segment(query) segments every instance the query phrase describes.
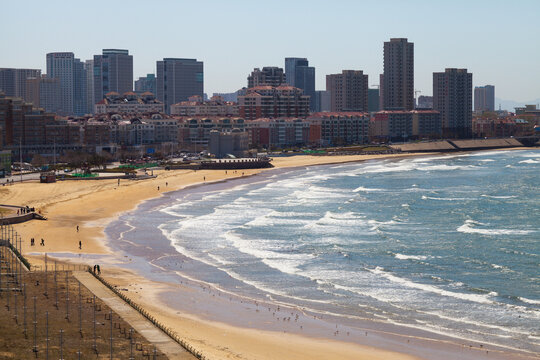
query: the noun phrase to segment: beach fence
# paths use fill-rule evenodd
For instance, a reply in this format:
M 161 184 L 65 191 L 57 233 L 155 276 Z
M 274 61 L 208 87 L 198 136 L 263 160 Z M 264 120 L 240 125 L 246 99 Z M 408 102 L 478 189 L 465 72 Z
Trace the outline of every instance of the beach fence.
M 50 260 L 44 254 L 44 265 L 30 269 L 28 262 L 21 254 L 23 240 L 10 225 L 0 226 L 0 306 L 0 316 L 3 320 L 0 324 L 0 335 L 5 343 L 10 345 L 8 351 L 18 359 L 91 359 L 167 359 L 166 355 L 159 351 L 93 294 L 73 276 L 72 270 L 78 266 L 66 266 Z
M 151 314 L 146 310 L 117 289 L 117 287 L 112 285 L 106 280 L 102 277 L 94 272 L 89 268 L 88 270 L 92 275 L 113 292 L 143 316 L 186 350 L 198 359 L 205 360 L 209 360 L 209 358 L 207 357 L 194 347 L 187 341 L 181 337 L 178 333 L 171 328 L 165 325 L 158 320 Z

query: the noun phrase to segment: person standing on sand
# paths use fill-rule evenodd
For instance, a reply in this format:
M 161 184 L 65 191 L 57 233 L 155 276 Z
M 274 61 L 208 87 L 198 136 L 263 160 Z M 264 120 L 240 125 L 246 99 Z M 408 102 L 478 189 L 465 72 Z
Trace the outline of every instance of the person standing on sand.
M 42 246 L 46 245 L 44 243 L 44 239 L 42 238 L 41 237 L 41 241 L 40 245 Z
M 100 268 L 99 264 L 96 264 L 98 275 L 100 275 L 101 271 L 100 273 Z
M 79 239 L 79 249 L 82 249 L 82 243 Z
M 79 232 L 79 225 L 76 226 L 76 231 Z
M 160 189 L 159 185 L 157 188 L 158 192 Z

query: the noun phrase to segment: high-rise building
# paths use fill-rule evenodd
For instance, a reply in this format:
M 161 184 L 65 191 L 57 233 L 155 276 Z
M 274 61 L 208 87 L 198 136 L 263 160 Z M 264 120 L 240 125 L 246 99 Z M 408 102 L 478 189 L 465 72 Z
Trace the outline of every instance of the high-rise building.
M 139 79 L 135 81 L 135 92 L 141 94 L 145 92 L 150 92 L 154 94 L 156 94 L 156 78 L 155 74 L 148 74 L 144 77 L 139 77 Z
M 282 68 L 276 67 L 263 67 L 262 70 L 256 67 L 248 77 L 248 88 L 260 86 L 268 86 L 277 87 L 286 83 L 286 77 L 284 72 Z
M 73 66 L 74 73 L 73 77 L 74 79 L 74 107 L 73 112 L 77 115 L 81 116 L 87 114 L 87 76 L 85 68 L 85 64 L 78 59 L 74 59 L 74 68 Z
M 94 102 L 96 103 L 102 100 L 107 93 L 112 92 L 116 92 L 122 94 L 133 90 L 133 56 L 129 54 L 129 50 L 113 49 L 103 49 L 102 55 L 94 55 Z
M 331 103 L 331 111 L 334 112 L 350 111 L 359 112 L 368 112 L 368 75 L 363 74 L 363 71 L 351 70 L 343 70 L 341 74 L 332 74 L 326 76 L 326 90 L 330 91 Z
M 86 113 L 91 115 L 94 111 L 94 105 L 95 103 L 94 98 L 95 94 L 94 89 L 94 63 L 93 59 L 85 61 L 84 67 L 86 74 Z
M 405 38 L 393 38 L 388 42 L 384 42 L 384 72 L 383 83 L 381 84 L 383 97 L 384 110 L 410 110 L 414 109 L 414 44 L 410 42 Z
M 24 99 L 27 103 L 31 103 L 35 108 L 40 108 L 40 84 L 41 76 L 39 77 L 30 77 L 26 79 L 25 94 Z
M 44 75 L 40 78 L 39 93 L 39 106 L 47 112 L 54 113 L 59 113 L 61 108 L 61 92 L 60 83 L 59 79 L 55 78 L 51 78 Z
M 190 96 L 197 95 L 203 97 L 204 89 L 204 79 L 203 62 L 195 59 L 171 58 L 164 58 L 163 61 L 157 61 L 157 68 L 156 91 L 157 98 L 165 104 L 165 112 L 170 113 L 170 106 L 182 101 L 187 101 Z
M 26 69 L 4 68 L 0 68 L 0 91 L 4 92 L 6 96 L 19 97 L 23 98 L 26 102 L 31 100 L 27 99 L 26 98 L 27 93 L 26 88 L 27 82 L 27 78 L 37 78 L 41 77 L 41 69 Z
M 375 112 L 380 110 L 380 99 L 379 92 L 380 94 L 380 89 L 368 89 L 368 111 L 371 112 Z
M 60 114 L 65 115 L 70 115 L 74 113 L 74 88 L 75 84 L 74 73 L 74 66 L 75 58 L 73 52 L 56 52 L 46 54 L 47 64 L 47 76 L 50 78 L 57 78 L 60 84 L 61 98 Z
M 495 109 L 495 93 L 494 86 L 490 85 L 484 85 L 486 86 L 475 87 L 474 92 L 474 111 L 482 112 L 485 111 L 493 112 Z
M 466 69 L 446 68 L 445 72 L 433 73 L 433 108 L 440 112 L 441 116 L 443 131 L 443 136 L 454 138 L 464 138 L 471 136 L 472 124 L 472 107 L 473 103 L 472 88 L 472 73 L 468 73 Z
M 289 58 L 285 58 L 285 75 L 287 83 L 292 86 L 302 89 L 305 95 L 310 95 L 310 110 L 315 111 L 316 104 L 315 87 L 315 68 L 311 66 L 306 58 L 295 58 L 291 57 Z
M 318 90 L 316 91 L 315 92 L 315 108 L 314 112 L 327 112 L 331 111 L 331 96 L 330 91 L 322 90 Z

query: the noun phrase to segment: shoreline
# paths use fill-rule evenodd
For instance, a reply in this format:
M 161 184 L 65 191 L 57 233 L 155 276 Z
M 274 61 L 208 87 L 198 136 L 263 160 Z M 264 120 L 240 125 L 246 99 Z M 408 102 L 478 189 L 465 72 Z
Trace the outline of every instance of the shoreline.
M 408 154 L 369 156 L 332 156 L 325 157 L 304 155 L 295 157 L 292 162 L 289 158 L 274 159 L 275 169 L 244 170 L 245 176 L 229 174 L 225 177 L 222 170 L 200 170 L 196 172 L 188 170 L 180 170 L 159 172 L 157 179 L 142 181 L 116 187 L 116 181 L 103 181 L 107 183 L 90 186 L 80 184 L 73 186 L 71 196 L 61 195 L 53 201 L 42 200 L 38 207 L 43 206 L 50 220 L 46 223 L 27 223 L 16 226 L 16 230 L 25 238 L 38 237 L 30 234 L 44 231 L 47 235 L 64 234 L 53 225 L 61 225 L 59 229 L 72 228 L 66 231 L 74 236 L 77 240 L 55 239 L 52 247 L 47 237 L 45 249 L 57 254 L 61 253 L 74 255 L 83 254 L 104 258 L 111 255 L 112 250 L 108 245 L 105 228 L 125 213 L 132 211 L 146 201 L 158 198 L 155 187 L 170 182 L 163 191 L 158 192 L 160 196 L 166 196 L 169 191 L 187 190 L 209 184 L 216 184 L 235 179 L 246 179 L 264 171 L 323 165 L 331 165 L 372 160 L 386 160 L 395 158 L 456 155 L 456 153 L 418 153 Z M 134 294 L 133 288 L 127 294 L 135 297 L 134 301 L 158 314 L 166 324 L 171 324 L 181 334 L 186 326 L 204 328 L 191 340 L 195 346 L 206 347 L 206 353 L 219 358 L 224 355 L 206 344 L 211 340 L 205 338 L 205 334 L 212 331 L 213 337 L 219 339 L 224 326 L 228 334 L 233 334 L 238 341 L 237 346 L 227 346 L 229 352 L 238 351 L 238 346 L 243 347 L 246 341 L 261 343 L 258 352 L 266 352 L 268 347 L 285 346 L 292 334 L 278 332 L 274 330 L 261 330 L 256 327 L 229 325 L 206 319 L 204 312 L 197 315 L 186 313 L 176 314 L 183 318 L 183 322 L 169 315 L 175 314 L 175 309 L 163 310 L 164 302 L 158 299 L 160 294 L 153 295 L 149 298 Z M 293 342 L 302 345 L 304 351 L 294 356 L 282 353 L 282 358 L 315 358 L 330 351 L 347 350 L 346 353 L 335 353 L 335 358 L 353 358 L 388 359 L 409 359 L 416 358 L 402 353 L 390 353 L 381 346 L 373 348 L 360 345 L 347 339 L 332 339 L 331 335 L 323 336 L 307 336 L 297 331 Z M 166 286 L 146 279 L 132 273 L 128 275 L 121 265 L 111 273 L 107 269 L 107 280 L 112 275 L 112 282 L 121 286 L 129 286 L 131 282 L 144 285 L 145 293 L 158 291 L 166 293 Z M 93 201 L 97 206 L 86 215 L 80 213 L 80 205 L 93 197 L 100 197 L 99 201 Z M 118 197 L 118 190 L 131 197 L 126 203 L 112 203 L 107 206 L 98 207 L 104 203 Z M 180 289 L 186 296 L 196 294 L 201 295 L 201 291 L 192 286 Z M 445 344 L 443 336 L 432 333 L 433 337 L 429 341 L 437 342 L 444 348 L 451 345 Z M 212 346 L 219 347 L 231 343 L 231 335 Z M 480 358 L 479 346 L 476 354 L 460 354 L 466 356 L 461 358 Z M 249 358 L 264 358 L 254 349 Z M 33 249 L 26 245 L 23 249 L 24 254 L 38 251 Z M 41 256 L 30 256 L 33 263 L 40 263 Z M 84 240 L 82 252 L 77 248 L 78 239 Z M 497 352 L 490 351 L 489 358 L 497 358 Z M 75 227 L 78 223 L 82 225 L 79 233 L 75 232 Z M 203 303 L 211 300 L 209 291 Z M 401 328 L 407 333 L 414 333 L 414 330 Z M 309 354 L 305 353 L 308 349 L 313 350 L 316 344 L 316 350 Z M 31 187 L 35 184 L 25 184 L 17 186 Z M 252 338 L 254 332 L 258 334 L 257 340 Z M 374 345 L 371 335 L 368 345 Z M 456 354 L 464 350 L 457 349 L 452 350 Z M 424 348 L 420 347 L 416 351 L 421 354 Z M 209 181 L 200 181 L 204 175 Z M 320 348 L 322 342 L 326 343 L 324 349 Z M 83 210 L 93 208 L 85 205 Z M 57 215 L 60 219 L 55 219 L 52 215 Z M 392 334 L 400 337 L 404 334 Z M 61 182 L 60 186 L 67 185 Z M 241 301 L 240 306 L 245 306 Z M 400 344 L 397 349 L 404 345 Z

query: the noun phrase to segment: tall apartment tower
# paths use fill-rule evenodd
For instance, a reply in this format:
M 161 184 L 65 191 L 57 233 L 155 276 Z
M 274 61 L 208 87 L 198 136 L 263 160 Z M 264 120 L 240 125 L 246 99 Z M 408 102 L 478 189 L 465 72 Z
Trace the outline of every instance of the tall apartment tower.
M 94 55 L 94 97 L 93 101 L 96 103 L 102 100 L 108 92 L 115 92 L 122 94 L 133 90 L 133 56 L 129 54 L 129 50 L 113 49 L 103 49 L 102 55 Z
M 385 110 L 414 110 L 414 44 L 410 42 L 405 38 L 393 38 L 388 42 L 384 42 L 384 73 L 382 86 L 383 104 Z
M 61 104 L 61 92 L 60 83 L 59 79 L 55 78 L 51 78 L 44 75 L 40 78 L 39 92 L 39 106 L 47 112 L 56 113 L 60 112 Z
M 93 59 L 89 59 L 91 60 L 86 60 L 84 64 L 84 68 L 86 73 L 86 114 L 90 114 L 94 113 L 94 107 L 95 103 L 94 98 L 95 94 L 94 87 L 94 63 Z
M 310 95 L 310 111 L 315 111 L 317 100 L 316 102 L 315 83 L 315 68 L 309 65 L 307 58 L 296 58 L 290 57 L 285 59 L 285 77 L 288 84 L 294 87 L 300 88 L 304 91 L 304 95 Z
M 65 115 L 70 115 L 74 113 L 74 88 L 75 84 L 74 73 L 74 66 L 75 58 L 73 52 L 56 52 L 46 54 L 47 70 L 47 76 L 50 78 L 58 78 L 60 85 L 60 114 Z
M 259 86 L 268 86 L 277 87 L 285 83 L 286 83 L 286 77 L 284 72 L 282 68 L 276 67 L 263 67 L 262 70 L 256 67 L 253 72 L 248 76 L 248 88 Z
M 495 109 L 495 93 L 494 86 L 490 85 L 486 85 L 479 87 L 475 87 L 474 92 L 474 111 L 482 112 L 485 111 L 493 112 Z
M 330 107 L 332 112 L 348 111 L 363 112 L 368 112 L 368 75 L 363 74 L 363 71 L 349 70 L 343 70 L 341 74 L 331 74 L 326 76 L 326 90 L 330 92 Z
M 473 103 L 472 88 L 472 73 L 468 73 L 466 69 L 447 68 L 444 72 L 433 73 L 433 109 L 440 111 L 443 129 L 443 136 L 451 138 L 465 138 L 470 137 L 472 128 L 472 107 Z
M 170 114 L 170 106 L 182 101 L 187 101 L 190 96 L 197 95 L 202 98 L 204 95 L 204 81 L 203 62 L 195 59 L 171 58 L 164 58 L 163 61 L 157 61 L 157 74 L 156 85 L 157 99 L 164 103 L 166 112 Z

